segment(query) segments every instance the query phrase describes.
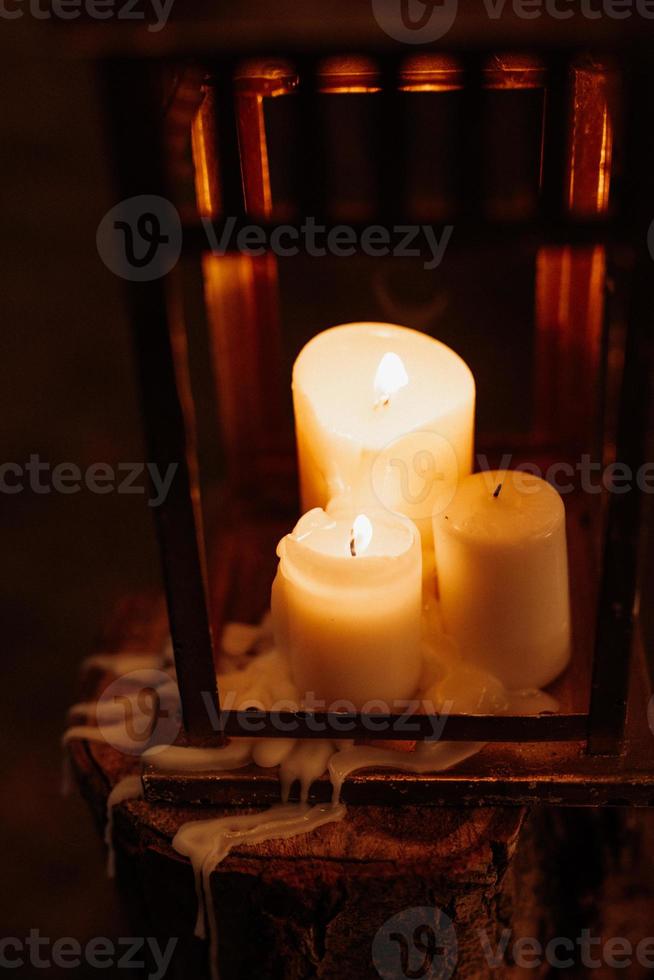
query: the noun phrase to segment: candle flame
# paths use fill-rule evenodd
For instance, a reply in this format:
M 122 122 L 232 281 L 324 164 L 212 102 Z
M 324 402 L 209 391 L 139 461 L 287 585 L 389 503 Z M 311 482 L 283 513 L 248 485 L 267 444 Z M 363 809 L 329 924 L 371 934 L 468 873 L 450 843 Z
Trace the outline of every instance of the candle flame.
M 386 352 L 381 359 L 374 380 L 374 386 L 377 397 L 377 405 L 387 405 L 391 396 L 408 384 L 409 378 L 402 359 L 395 352 Z
M 352 526 L 350 537 L 350 552 L 353 558 L 365 552 L 369 546 L 372 538 L 373 532 L 372 525 L 368 517 L 364 514 L 359 514 L 355 519 Z

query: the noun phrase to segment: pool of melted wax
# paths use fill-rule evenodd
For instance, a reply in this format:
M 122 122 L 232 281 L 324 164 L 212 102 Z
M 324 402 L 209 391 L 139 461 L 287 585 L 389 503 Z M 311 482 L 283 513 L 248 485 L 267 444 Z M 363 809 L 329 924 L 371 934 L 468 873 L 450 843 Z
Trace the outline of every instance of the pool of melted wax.
M 436 602 L 425 607 L 422 677 L 411 710 L 435 716 L 433 740 L 416 745 L 355 745 L 351 740 L 279 738 L 233 739 L 224 747 L 203 749 L 172 746 L 166 741 L 167 728 L 161 732 L 162 744 L 156 744 L 158 729 L 153 732 L 154 743 L 142 757 L 160 771 L 227 771 L 254 763 L 263 768 L 279 768 L 282 801 L 287 802 L 294 783 L 299 783 L 301 803 L 307 801 L 312 783 L 327 771 L 334 786 L 334 800 L 338 800 L 344 778 L 359 769 L 381 767 L 421 773 L 446 769 L 479 751 L 483 743 L 453 743 L 439 740 L 443 716 L 448 713 L 533 714 L 558 711 L 558 703 L 542 691 L 507 691 L 496 677 L 461 661 L 452 641 L 441 631 Z M 259 626 L 233 623 L 226 625 L 222 640 L 222 662 L 236 668 L 217 674 L 222 707 L 227 710 L 255 708 L 293 710 L 303 706 L 285 655 L 274 648 L 268 613 Z M 77 721 L 64 733 L 64 744 L 76 739 L 105 742 L 126 753 L 134 754 L 134 740 L 125 723 L 126 703 L 132 699 L 134 709 L 142 713 L 145 707 L 139 695 L 143 687 L 155 687 L 168 712 L 179 711 L 179 695 L 172 668 L 163 654 L 136 654 L 102 655 L 87 660 L 84 666 L 108 668 L 118 677 L 122 697 L 74 705 L 69 716 Z
M 282 738 L 235 738 L 223 747 L 206 749 L 158 746 L 144 753 L 144 759 L 159 771 L 228 771 L 254 763 L 263 768 L 279 768 L 282 801 L 287 804 L 293 784 L 298 783 L 300 803 L 306 804 L 313 781 L 327 773 L 333 785 L 332 801 L 339 802 L 343 783 L 347 776 L 361 769 L 381 768 L 420 773 L 443 771 L 477 753 L 484 745 L 480 742 L 451 742 L 439 740 L 444 715 L 449 713 L 504 714 L 508 713 L 535 714 L 559 710 L 557 702 L 541 690 L 508 692 L 496 677 L 461 661 L 451 640 L 438 629 L 437 609 L 426 609 L 422 675 L 412 710 L 435 716 L 433 739 L 414 746 L 410 743 L 356 744 L 351 740 Z M 222 708 L 233 710 L 254 707 L 265 710 L 292 710 L 302 707 L 302 699 L 294 684 L 287 659 L 274 647 L 266 618 L 261 628 L 230 623 L 223 637 L 223 652 L 226 659 L 240 664 L 240 668 L 217 674 Z
M 139 755 L 144 740 L 151 746 L 159 739 L 170 741 L 171 732 L 174 738 L 179 730 L 180 724 L 175 724 L 175 719 L 182 715 L 177 681 L 171 668 L 155 667 L 145 667 L 133 669 L 133 660 L 129 654 L 123 662 L 121 655 L 112 656 L 112 671 L 117 677 L 97 700 L 81 702 L 72 705 L 68 712 L 69 727 L 64 732 L 61 743 L 65 746 L 73 740 L 83 740 L 106 743 L 127 755 Z M 157 727 L 155 712 L 171 720 L 169 725 Z M 138 736 L 152 728 L 151 738 L 143 740 Z M 147 691 L 156 691 L 157 698 L 142 696 Z M 135 718 L 138 723 L 134 728 L 131 723 Z
M 491 674 L 462 662 L 451 639 L 441 631 L 437 602 L 429 602 L 424 611 L 423 670 L 412 710 L 435 716 L 433 741 L 419 743 L 412 752 L 410 742 L 401 748 L 355 744 L 350 740 L 280 738 L 234 739 L 224 748 L 211 750 L 163 749 L 147 758 L 155 767 L 168 770 L 221 770 L 245 766 L 251 761 L 263 768 L 279 767 L 282 800 L 287 803 L 293 783 L 299 782 L 301 802 L 306 802 L 313 781 L 327 771 L 334 787 L 333 799 L 338 802 L 343 781 L 351 773 L 364 768 L 392 768 L 420 773 L 444 770 L 478 752 L 484 743 L 439 741 L 443 715 L 451 713 L 491 714 L 557 712 L 558 704 L 549 694 L 535 690 L 510 692 Z M 304 706 L 293 681 L 288 660 L 274 647 L 267 616 L 259 628 L 230 623 L 223 634 L 223 652 L 226 658 L 239 658 L 240 669 L 219 673 L 218 680 L 222 707 L 231 710 L 244 710 L 248 707 L 270 710 L 293 710 Z M 255 650 L 257 655 L 247 660 L 247 653 Z

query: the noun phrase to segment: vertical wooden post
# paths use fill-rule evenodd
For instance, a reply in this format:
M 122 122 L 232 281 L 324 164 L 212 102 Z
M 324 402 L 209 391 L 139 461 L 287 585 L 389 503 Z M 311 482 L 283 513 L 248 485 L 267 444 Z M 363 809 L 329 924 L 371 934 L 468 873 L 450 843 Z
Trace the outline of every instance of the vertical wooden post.
M 651 184 L 651 175 L 654 164 L 654 80 L 650 67 L 642 60 L 631 67 L 631 88 L 626 133 L 626 171 L 629 175 L 629 188 L 624 188 L 621 203 L 633 227 L 639 230 L 634 242 L 636 258 L 631 291 L 616 444 L 616 460 L 630 468 L 631 482 L 628 492 L 610 492 L 599 606 L 589 724 L 589 752 L 596 754 L 618 754 L 624 734 L 638 579 L 640 516 L 642 492 L 635 482 L 637 474 L 645 459 L 648 420 L 650 411 L 651 363 L 654 311 L 650 222 L 654 215 L 654 195 Z
M 129 300 L 143 413 L 148 462 L 163 473 L 174 467 L 174 477 L 165 499 L 153 511 L 160 549 L 170 625 L 185 728 L 191 738 L 205 738 L 214 734 L 211 706 L 218 706 L 211 631 L 206 598 L 205 565 L 195 461 L 191 451 L 193 440 L 187 438 L 187 427 L 193 420 L 184 417 L 175 354 L 183 354 L 183 345 L 173 344 L 166 281 L 158 278 L 143 282 L 129 281 Z M 141 195 L 166 195 L 163 144 L 160 123 L 162 109 L 156 94 L 156 77 L 152 67 L 141 62 L 121 61 L 106 65 L 105 82 L 121 197 L 129 198 Z

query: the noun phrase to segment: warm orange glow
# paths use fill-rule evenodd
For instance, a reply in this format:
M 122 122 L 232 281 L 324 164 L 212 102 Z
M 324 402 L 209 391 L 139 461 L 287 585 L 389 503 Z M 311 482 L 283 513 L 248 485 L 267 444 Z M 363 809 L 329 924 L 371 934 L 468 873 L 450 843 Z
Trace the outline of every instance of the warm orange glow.
M 239 133 L 242 150 L 242 164 L 247 206 L 252 213 L 268 219 L 272 213 L 272 196 L 263 104 L 263 96 L 239 95 L 237 101 L 238 109 Z
M 240 64 L 235 75 L 235 81 L 237 90 L 240 94 L 270 97 L 275 97 L 291 93 L 298 85 L 297 75 L 293 67 L 289 62 L 278 59 L 247 59 Z
M 611 121 L 609 115 L 608 108 L 605 106 L 604 110 L 598 181 L 597 210 L 602 212 L 608 208 L 613 136 Z
M 617 79 L 616 73 L 610 67 L 592 64 L 576 66 L 573 70 L 573 124 L 570 141 L 570 163 L 568 193 L 568 205 L 573 213 L 591 215 L 605 212 L 608 207 L 614 128 L 611 110 Z
M 536 292 L 537 359 L 536 424 L 541 440 L 548 442 L 564 437 L 572 447 L 586 446 L 597 422 L 594 405 L 599 375 L 606 267 L 605 249 L 601 246 L 542 248 L 538 254 Z M 567 203 L 572 214 L 589 216 L 606 213 L 609 203 L 614 123 L 612 109 L 618 78 L 610 66 L 592 62 L 574 64 L 572 71 L 572 115 L 569 142 Z
M 195 187 L 198 211 L 201 216 L 211 217 L 217 215 L 219 208 L 219 193 L 215 152 L 216 138 L 213 116 L 213 93 L 206 91 L 201 105 L 192 123 L 191 132 L 193 157 L 195 172 Z
M 318 74 L 321 91 L 332 94 L 372 93 L 380 90 L 377 65 L 370 58 L 357 56 L 338 56 L 325 59 L 321 62 Z
M 421 53 L 405 58 L 400 73 L 400 90 L 412 92 L 442 92 L 460 89 L 464 81 L 464 74 L 460 62 L 453 56 L 441 53 Z M 331 94 L 373 93 L 380 91 L 380 76 L 378 64 L 371 57 L 355 55 L 335 55 L 322 60 L 317 71 L 320 91 Z M 299 81 L 296 70 L 289 62 L 258 59 L 245 62 L 241 65 L 236 77 L 238 90 L 243 93 L 272 97 L 289 94 L 297 88 Z M 513 53 L 493 56 L 482 68 L 483 86 L 488 88 L 525 89 L 543 87 L 545 74 L 542 62 L 533 56 Z
M 460 64 L 453 56 L 443 54 L 423 53 L 406 58 L 401 75 L 401 90 L 413 92 L 442 92 L 460 89 L 464 83 L 464 73 Z M 482 83 L 485 89 L 527 89 L 543 87 L 544 81 L 544 69 L 540 60 L 528 55 L 511 54 L 493 56 L 482 68 Z

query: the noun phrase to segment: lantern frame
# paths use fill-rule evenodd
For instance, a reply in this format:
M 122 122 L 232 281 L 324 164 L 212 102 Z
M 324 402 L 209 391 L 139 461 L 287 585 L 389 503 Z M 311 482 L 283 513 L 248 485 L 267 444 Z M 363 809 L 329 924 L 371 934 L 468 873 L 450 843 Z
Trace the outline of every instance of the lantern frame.
M 368 772 L 347 778 L 342 799 L 355 803 L 461 803 L 654 804 L 654 764 L 648 718 L 652 671 L 641 643 L 634 643 L 640 537 L 643 531 L 640 490 L 608 499 L 589 710 L 537 716 L 448 715 L 441 733 L 444 740 L 490 743 L 486 754 L 469 760 L 452 771 L 423 775 Z M 589 215 L 571 213 L 565 206 L 569 66 L 579 45 L 530 35 L 527 47 L 543 61 L 548 101 L 544 138 L 543 177 L 538 214 L 509 221 L 482 215 L 478 155 L 471 151 L 480 118 L 484 68 L 497 50 L 496 40 L 440 41 L 439 50 L 457 57 L 466 104 L 462 184 L 467 189 L 465 209 L 443 216 L 442 223 L 455 223 L 458 236 L 505 245 L 527 241 L 539 244 L 626 246 L 633 250 L 634 260 L 616 438 L 616 457 L 636 472 L 645 461 L 648 435 L 651 327 L 654 293 L 647 242 L 649 217 L 654 215 L 654 125 L 654 83 L 647 48 L 634 36 L 597 51 L 616 60 L 625 77 L 625 179 L 612 197 L 609 213 Z M 299 712 L 219 711 L 199 495 L 192 404 L 185 360 L 185 339 L 173 282 L 166 278 L 127 284 L 150 462 L 163 469 L 178 466 L 169 495 L 155 514 L 187 744 L 218 744 L 226 737 L 288 737 L 288 724 L 294 725 L 293 738 L 344 737 L 344 724 L 350 722 L 349 738 L 416 740 L 431 735 L 433 718 L 415 715 L 408 731 L 404 715 L 378 716 L 383 731 L 374 734 L 357 715 Z M 227 215 L 243 228 L 252 220 L 241 177 L 236 106 L 238 66 L 245 60 L 280 54 L 295 64 L 303 152 L 298 200 L 302 214 L 312 214 L 328 225 L 321 170 L 321 140 L 316 101 L 321 90 L 320 59 L 334 51 L 373 59 L 378 67 L 380 96 L 384 101 L 385 151 L 379 158 L 380 199 L 371 221 L 387 226 L 404 218 L 399 191 L 406 162 L 396 132 L 402 125 L 402 107 L 398 98 L 406 52 L 401 46 L 363 39 L 325 47 L 315 36 L 306 43 L 239 45 L 213 37 L 211 53 L 183 43 L 164 56 L 166 66 L 192 58 L 214 78 L 221 204 L 219 216 L 184 215 L 184 251 L 197 264 L 206 248 L 207 222 L 219 237 Z M 157 58 L 107 55 L 100 62 L 121 197 L 169 193 Z M 262 803 L 279 799 L 279 781 L 267 772 L 170 774 L 144 767 L 146 798 L 165 802 Z M 313 785 L 313 799 L 327 799 L 330 783 L 324 778 Z M 222 723 L 215 732 L 207 708 L 208 697 Z M 270 232 L 279 222 L 259 214 L 257 223 Z M 217 556 L 229 554 L 227 538 L 216 541 Z

